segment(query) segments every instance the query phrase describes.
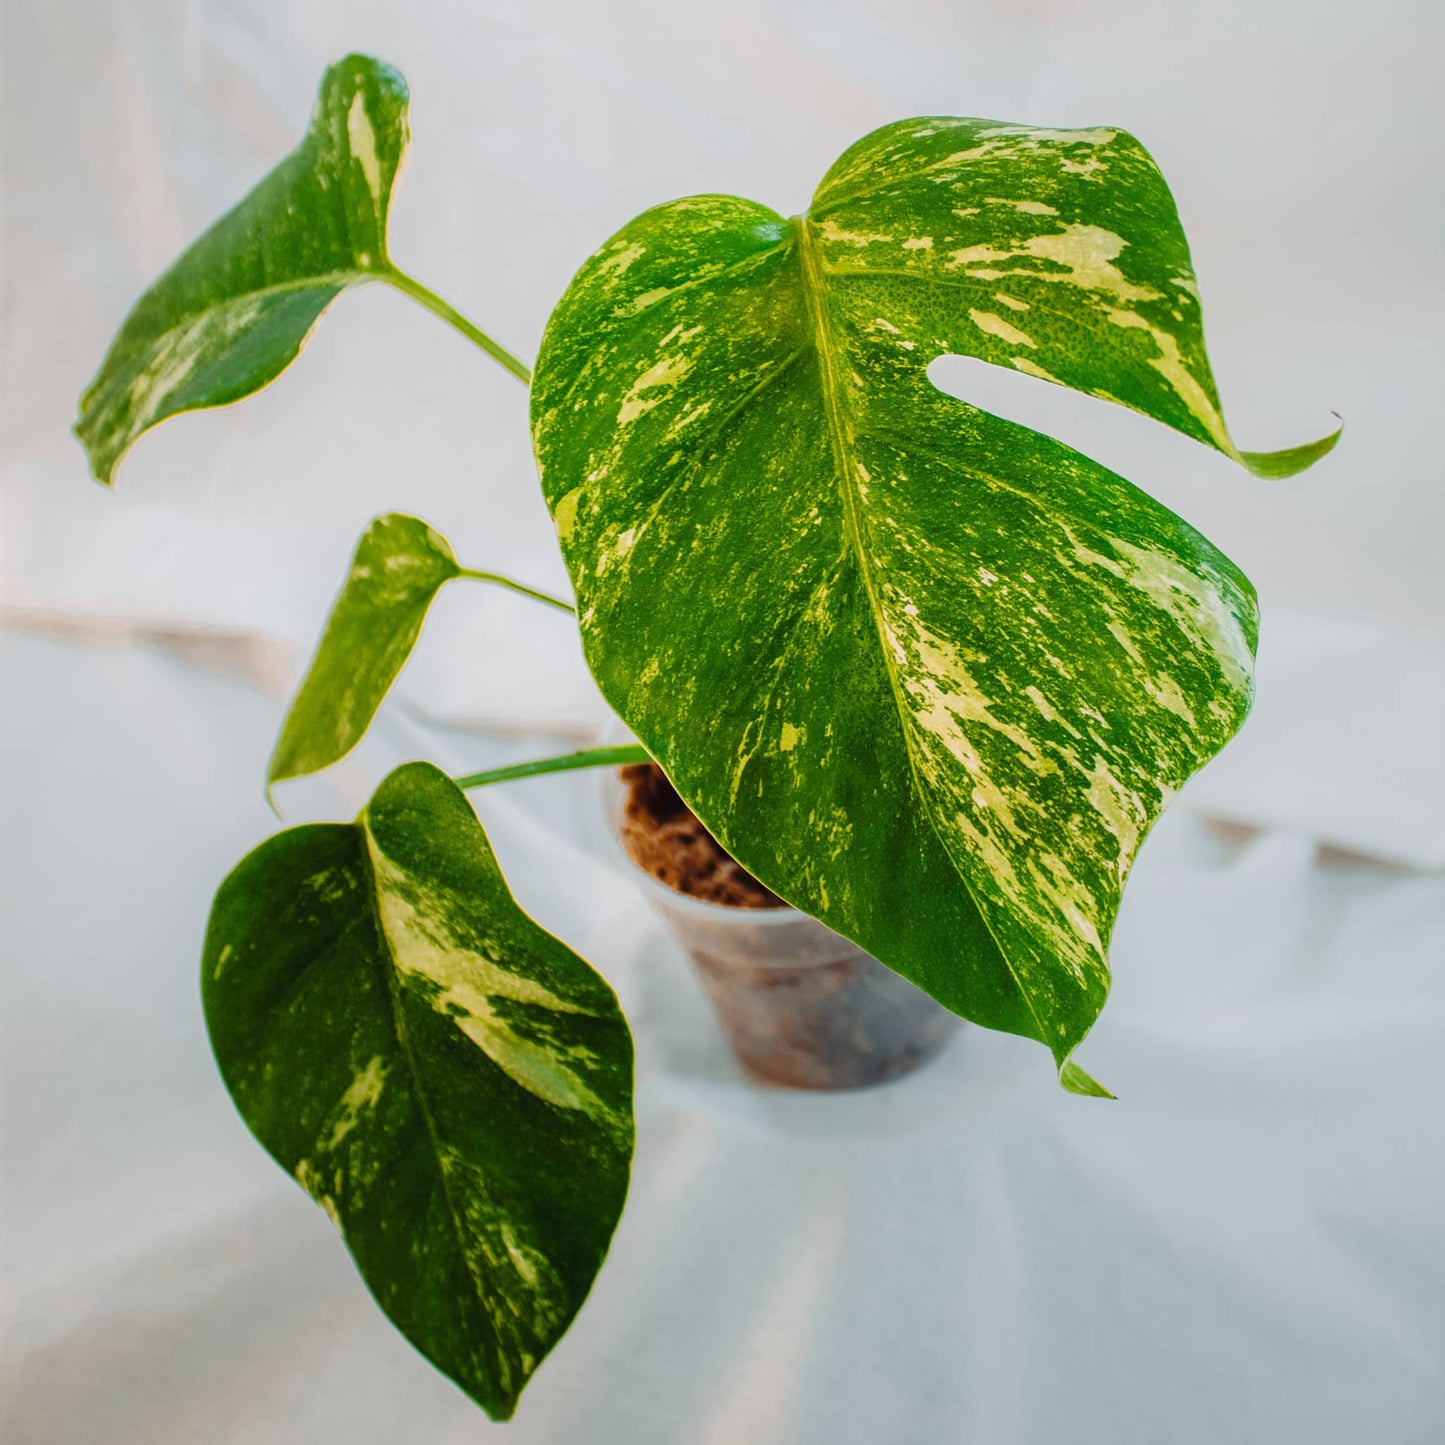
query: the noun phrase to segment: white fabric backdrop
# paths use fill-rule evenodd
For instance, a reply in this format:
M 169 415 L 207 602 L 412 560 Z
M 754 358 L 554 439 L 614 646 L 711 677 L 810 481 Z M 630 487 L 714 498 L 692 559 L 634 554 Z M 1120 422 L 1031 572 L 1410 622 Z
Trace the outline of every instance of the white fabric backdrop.
M 1438 1058 L 1445 1021 L 1445 878 L 1319 863 L 1308 839 L 1279 830 L 1230 848 L 1177 806 L 1155 832 L 1130 884 L 1114 945 L 1116 992 L 1083 1057 L 1121 1096 L 1114 1104 L 1063 1095 L 1036 1045 L 974 1029 L 911 1079 L 856 1095 L 810 1096 L 760 1091 L 741 1081 L 684 961 L 663 938 L 602 840 L 593 779 L 578 774 L 482 792 L 478 807 L 520 900 L 613 980 L 637 1036 L 639 1144 L 628 1208 L 594 1294 L 506 1427 L 493 1427 L 401 1341 L 376 1311 L 324 1217 L 245 1135 L 205 1047 L 195 976 L 207 897 L 236 857 L 275 827 L 256 786 L 280 713 L 275 702 L 147 651 L 90 652 L 12 635 L 3 655 L 11 705 L 5 757 L 7 920 L 5 1175 L 9 1434 L 12 1445 L 388 1445 L 488 1439 L 566 1445 L 1040 1445 L 1063 1437 L 1084 1445 L 1435 1445 L 1445 1424 L 1445 1146 L 1439 1122 Z M 526 749 L 410 727 L 393 713 L 353 772 L 315 786 L 307 811 L 351 817 L 374 774 L 421 751 L 457 772 Z
M 481 804 L 521 898 L 616 981 L 639 1034 L 641 1142 L 632 1203 L 597 1294 L 508 1429 L 517 1441 L 1028 1442 L 1431 1442 L 1445 1434 L 1445 1181 L 1434 1079 L 1442 1031 L 1445 900 L 1439 875 L 1317 861 L 1320 840 L 1418 868 L 1445 864 L 1445 495 L 1432 431 L 1441 391 L 1440 9 L 1426 0 L 1051 3 L 1047 0 L 733 0 L 730 4 L 163 0 L 5 0 L 0 47 L 4 207 L 0 316 L 0 594 L 12 622 L 61 636 L 155 636 L 172 649 L 91 651 L 31 636 L 6 643 L 4 1260 L 11 1426 L 26 1442 L 449 1440 L 489 1431 L 377 1318 L 320 1216 L 243 1136 L 205 1054 L 193 967 L 210 891 L 235 858 L 274 827 L 255 786 L 289 685 L 367 519 L 394 507 L 426 516 L 470 562 L 565 586 L 528 457 L 522 388 L 404 299 L 375 290 L 344 298 L 284 382 L 236 409 L 177 420 L 141 444 L 112 495 L 93 486 L 68 430 L 76 396 L 137 291 L 298 138 L 323 65 L 351 48 L 392 59 L 413 84 L 415 147 L 394 215 L 397 259 L 526 356 L 572 269 L 601 238 L 647 204 L 697 190 L 734 190 L 795 211 L 838 150 L 876 123 L 932 110 L 1061 125 L 1123 123 L 1151 146 L 1174 186 L 1195 250 L 1216 372 L 1241 445 L 1278 446 L 1348 422 L 1337 454 L 1293 482 L 1266 486 L 1141 418 L 960 360 L 936 365 L 938 383 L 1059 435 L 1145 486 L 1216 539 L 1259 584 L 1265 624 L 1257 715 L 1149 842 L 1120 919 L 1115 994 L 1087 1062 L 1125 1097 L 1106 1109 L 1059 1096 L 1033 1049 L 975 1031 L 914 1081 L 830 1101 L 761 1095 L 738 1082 L 694 985 L 599 848 L 584 780 L 540 781 Z M 329 779 L 286 796 L 287 816 L 348 816 L 388 764 L 423 752 L 459 767 L 542 750 L 539 729 L 582 734 L 603 715 L 563 617 L 478 587 L 443 597 L 378 739 Z M 1197 821 L 1203 811 L 1263 830 L 1228 848 Z M 486 724 L 489 738 L 420 728 L 416 715 Z M 266 684 L 260 692 L 180 663 L 181 655 Z

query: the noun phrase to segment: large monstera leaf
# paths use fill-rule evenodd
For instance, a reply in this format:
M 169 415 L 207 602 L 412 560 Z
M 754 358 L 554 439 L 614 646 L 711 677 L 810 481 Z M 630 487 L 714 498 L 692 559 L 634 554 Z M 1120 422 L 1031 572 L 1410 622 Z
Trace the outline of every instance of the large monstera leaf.
M 386 242 L 391 191 L 409 141 L 407 84 L 394 69 L 368 57 L 353 54 L 328 68 L 305 139 L 249 195 L 198 239 L 145 293 L 127 318 L 81 402 L 76 432 L 86 447 L 96 479 L 109 483 L 122 457 L 145 431 L 177 413 L 235 401 L 261 388 L 291 363 L 326 309 L 345 288 L 392 275 Z
M 524 1384 L 572 1321 L 600 1266 L 625 1198 L 633 1140 L 631 1038 L 611 989 L 584 961 L 530 920 L 513 901 L 465 795 L 436 769 L 418 762 L 391 774 L 354 825 L 308 825 L 276 835 L 246 858 L 220 887 L 203 950 L 203 995 L 212 1043 L 226 1084 L 254 1135 L 330 1214 L 381 1307 L 417 1348 L 496 1418 L 510 1417 Z
M 1299 469 L 1334 439 L 1270 456 L 1239 454 L 1225 429 L 1207 361 L 1188 249 L 1167 187 L 1146 151 L 1120 130 L 1049 131 L 976 120 L 924 119 L 892 125 L 858 142 L 827 174 L 807 215 L 790 221 L 748 200 L 709 195 L 662 206 L 634 220 L 585 264 L 550 320 L 533 384 L 533 433 L 545 491 L 577 592 L 586 655 L 603 691 L 727 849 L 780 895 L 844 933 L 965 1017 L 1045 1042 L 1070 1089 L 1100 1089 L 1069 1057 L 1098 1015 L 1108 988 L 1107 946 L 1125 879 L 1140 842 L 1173 792 L 1237 730 L 1249 707 L 1257 612 L 1248 580 L 1197 532 L 1135 487 L 1061 444 L 942 394 L 926 379 L 927 364 L 943 353 L 967 354 L 1125 403 L 1271 476 Z

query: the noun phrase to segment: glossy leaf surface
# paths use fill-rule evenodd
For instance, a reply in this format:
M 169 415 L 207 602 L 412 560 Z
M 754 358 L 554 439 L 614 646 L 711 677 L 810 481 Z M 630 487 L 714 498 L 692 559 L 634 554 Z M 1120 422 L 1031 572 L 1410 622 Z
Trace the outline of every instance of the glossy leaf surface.
M 532 922 L 513 902 L 472 809 L 454 783 L 420 762 L 393 772 L 354 825 L 309 825 L 274 836 L 245 859 L 218 890 L 203 952 L 203 995 L 212 1042 L 226 1084 L 253 1134 L 330 1214 L 379 1304 L 416 1347 L 497 1419 L 511 1415 L 519 1392 L 579 1309 L 606 1252 L 627 1188 L 632 1141 L 632 1041 L 611 989 L 583 960 Z
M 236 401 L 270 382 L 294 359 L 324 311 L 342 290 L 388 272 L 387 223 L 392 187 L 408 143 L 408 90 L 399 73 L 381 62 L 354 54 L 328 68 L 308 131 L 301 144 L 240 203 L 206 232 L 144 294 L 126 320 L 82 402 L 76 432 L 86 447 L 95 477 L 108 483 L 126 452 L 147 429 L 180 412 Z
M 437 590 L 462 573 L 447 542 L 426 523 L 402 514 L 389 514 L 373 521 L 361 538 L 344 586 L 335 602 L 313 660 L 288 713 L 268 770 L 269 784 L 319 771 L 344 757 L 362 737 L 413 648 Z
M 1098 1015 L 1108 988 L 1107 946 L 1125 878 L 1140 842 L 1173 791 L 1235 732 L 1249 707 L 1256 618 L 1251 586 L 1201 535 L 1141 491 L 1065 446 L 938 392 L 925 369 L 941 353 L 965 353 L 1120 401 L 1234 456 L 1206 361 L 1189 253 L 1167 188 L 1144 149 L 1121 131 L 1054 132 L 980 121 L 909 120 L 866 137 L 831 169 L 806 217 L 790 221 L 746 199 L 704 195 L 660 207 L 636 219 L 587 262 L 551 318 L 533 384 L 533 433 L 545 491 L 574 582 L 587 658 L 605 694 L 725 847 L 773 890 L 845 934 L 967 1018 L 1047 1043 L 1070 1089 L 1099 1090 L 1068 1058 Z M 1329 439 L 1290 456 L 1252 459 L 1260 470 L 1286 471 L 1329 448 Z

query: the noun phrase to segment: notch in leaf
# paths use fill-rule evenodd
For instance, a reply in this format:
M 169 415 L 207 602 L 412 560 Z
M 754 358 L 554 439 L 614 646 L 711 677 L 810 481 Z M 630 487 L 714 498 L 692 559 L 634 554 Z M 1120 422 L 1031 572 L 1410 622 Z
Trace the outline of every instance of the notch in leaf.
M 416 1347 L 496 1419 L 512 1415 L 519 1393 L 580 1308 L 603 1261 L 626 1194 L 633 1142 L 631 1038 L 611 988 L 582 959 L 532 921 L 513 901 L 483 831 L 462 792 L 432 766 L 415 762 L 388 776 L 354 825 L 307 825 L 278 834 L 251 853 L 222 884 L 212 909 L 203 955 L 203 998 L 211 1040 L 225 1083 L 252 1133 L 332 1217 L 380 1307 Z

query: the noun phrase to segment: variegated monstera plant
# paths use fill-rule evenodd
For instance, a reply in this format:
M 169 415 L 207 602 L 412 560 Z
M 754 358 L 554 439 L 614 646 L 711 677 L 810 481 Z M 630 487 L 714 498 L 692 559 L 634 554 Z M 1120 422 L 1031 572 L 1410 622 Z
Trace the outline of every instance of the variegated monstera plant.
M 507 777 L 651 756 L 726 849 L 773 891 L 850 938 L 965 1018 L 1045 1043 L 1068 1090 L 1105 1093 L 1072 1059 L 1108 993 L 1107 945 L 1125 878 L 1141 841 L 1173 792 L 1237 731 L 1250 704 L 1257 613 L 1250 582 L 1198 532 L 1128 482 L 1057 442 L 939 392 L 926 374 L 936 356 L 960 353 L 1121 403 L 1223 452 L 1262 477 L 1284 477 L 1326 453 L 1336 437 L 1267 456 L 1237 451 L 1225 427 L 1205 353 L 1190 255 L 1165 181 L 1139 142 L 1115 128 L 1062 131 L 954 117 L 905 120 L 864 137 L 831 168 L 802 216 L 715 194 L 676 201 L 639 216 L 586 261 L 550 319 L 535 374 L 392 262 L 386 237 L 392 190 L 408 141 L 408 93 L 394 69 L 356 55 L 329 69 L 305 140 L 140 298 L 83 399 L 77 431 L 105 483 L 135 440 L 167 416 L 242 399 L 283 371 L 341 292 L 374 281 L 400 288 L 463 332 L 529 386 L 534 453 L 571 578 L 586 657 L 603 693 L 641 741 L 454 780 L 422 761 L 393 772 L 356 821 L 282 831 L 246 858 L 219 888 L 203 955 L 203 994 L 224 1081 L 256 1137 L 332 1216 L 380 1305 L 421 1351 L 499 1419 L 576 1314 L 600 1265 L 625 1197 L 632 1144 L 632 1040 L 609 985 L 515 904 L 463 790 Z M 531 590 L 459 564 L 445 541 L 418 519 L 392 514 L 368 528 L 270 764 L 271 783 L 327 767 L 356 744 L 409 651 L 437 589 L 460 576 Z

